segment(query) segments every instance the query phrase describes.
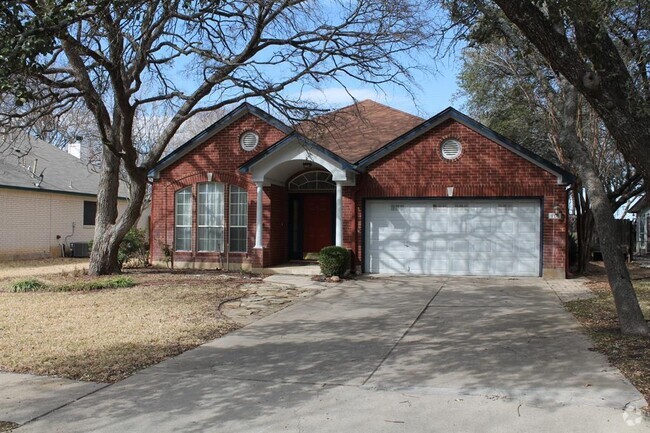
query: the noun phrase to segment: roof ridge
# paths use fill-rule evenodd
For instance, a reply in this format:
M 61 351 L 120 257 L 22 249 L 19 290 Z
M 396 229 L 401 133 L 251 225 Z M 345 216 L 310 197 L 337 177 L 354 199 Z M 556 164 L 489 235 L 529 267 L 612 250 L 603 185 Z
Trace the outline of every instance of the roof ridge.
M 414 118 L 424 121 L 425 119 L 419 116 L 413 114 L 396 108 L 380 102 L 368 98 L 360 102 L 360 103 L 367 102 L 371 102 L 375 104 L 391 110 L 392 111 L 396 111 L 407 115 Z
M 383 103 L 381 103 L 369 98 L 367 98 L 360 101 L 354 102 L 350 104 L 336 109 L 313 117 L 304 121 L 309 122 L 324 116 L 329 116 L 343 111 L 369 102 L 373 104 L 378 105 L 387 109 L 407 115 L 413 118 L 418 119 L 422 121 L 426 120 L 426 119 L 408 112 L 395 108 Z

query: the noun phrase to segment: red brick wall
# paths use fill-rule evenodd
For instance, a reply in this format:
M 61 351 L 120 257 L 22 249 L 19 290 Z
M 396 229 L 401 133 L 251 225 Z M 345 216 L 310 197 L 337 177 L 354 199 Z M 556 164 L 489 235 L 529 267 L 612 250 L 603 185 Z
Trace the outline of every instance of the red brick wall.
M 346 219 L 355 219 L 356 225 L 346 224 L 345 244 L 356 235 L 358 240 L 351 243 L 359 260 L 363 264 L 363 241 L 359 235 L 363 229 L 362 207 L 364 198 L 395 197 L 447 197 L 447 187 L 454 186 L 453 197 L 540 197 L 543 201 L 543 269 L 564 269 L 566 262 L 565 248 L 566 244 L 566 224 L 564 220 L 550 220 L 546 217 L 557 205 L 566 217 L 567 194 L 564 186 L 557 184 L 557 177 L 553 175 L 459 123 L 450 120 L 373 164 L 366 174 L 359 177 L 355 192 L 346 191 L 356 197 L 356 211 L 346 209 Z M 440 145 L 446 138 L 455 138 L 461 142 L 463 151 L 457 160 L 451 161 L 443 159 L 440 153 Z
M 196 219 L 196 183 L 208 181 L 208 173 L 213 173 L 213 181 L 236 185 L 248 189 L 249 213 L 248 242 L 248 251 L 255 262 L 257 256 L 253 250 L 255 238 L 255 213 L 256 187 L 250 180 L 250 175 L 239 174 L 238 167 L 256 154 L 284 137 L 282 132 L 255 116 L 247 114 L 197 147 L 182 158 L 161 172 L 159 179 L 155 180 L 152 190 L 152 228 L 150 240 L 152 260 L 160 260 L 163 256 L 158 242 L 174 245 L 174 192 L 187 186 L 193 186 L 194 204 L 194 214 Z M 225 263 L 226 258 L 217 253 L 174 252 L 174 260 L 178 262 L 204 262 Z M 247 130 L 254 130 L 260 135 L 260 143 L 254 152 L 243 151 L 239 144 L 240 135 Z M 230 253 L 230 262 L 241 262 L 242 253 Z M 227 219 L 229 198 L 226 194 L 225 215 Z M 194 224 L 193 235 L 193 246 L 196 240 L 196 224 Z M 265 200 L 265 210 L 269 210 L 269 201 Z M 268 225 L 264 231 L 268 237 Z M 227 230 L 223 235 L 227 239 Z

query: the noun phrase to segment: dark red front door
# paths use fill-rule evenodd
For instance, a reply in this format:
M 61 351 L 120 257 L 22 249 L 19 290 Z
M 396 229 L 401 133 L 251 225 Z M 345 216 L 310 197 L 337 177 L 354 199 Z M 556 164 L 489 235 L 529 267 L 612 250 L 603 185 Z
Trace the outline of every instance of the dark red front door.
M 303 253 L 319 252 L 322 248 L 333 244 L 332 232 L 333 222 L 333 194 L 303 194 Z

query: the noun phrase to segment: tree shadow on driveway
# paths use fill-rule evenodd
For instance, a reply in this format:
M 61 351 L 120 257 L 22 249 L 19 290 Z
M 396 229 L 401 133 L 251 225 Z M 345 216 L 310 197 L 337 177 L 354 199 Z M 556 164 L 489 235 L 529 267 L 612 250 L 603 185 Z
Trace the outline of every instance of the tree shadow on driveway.
M 385 417 L 382 406 L 368 403 L 382 392 L 424 396 L 495 395 L 504 399 L 529 399 L 530 404 L 543 404 L 551 412 L 569 404 L 620 408 L 641 395 L 600 355 L 588 350 L 590 343 L 542 280 L 398 278 L 353 282 L 331 289 L 231 334 L 152 367 L 27 426 L 26 431 L 83 431 L 277 431 L 300 410 L 323 415 L 348 412 L 357 403 L 369 408 L 368 419 Z

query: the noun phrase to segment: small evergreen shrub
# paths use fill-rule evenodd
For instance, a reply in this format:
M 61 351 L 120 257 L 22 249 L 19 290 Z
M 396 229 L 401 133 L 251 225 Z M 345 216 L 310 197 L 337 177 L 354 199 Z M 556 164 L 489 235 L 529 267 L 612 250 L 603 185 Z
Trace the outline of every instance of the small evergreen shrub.
M 128 232 L 121 243 L 118 252 L 118 261 L 121 267 L 128 262 L 131 265 L 136 267 L 148 265 L 148 260 L 149 244 L 148 244 L 145 230 L 143 230 L 133 227 Z
M 321 273 L 328 277 L 335 276 L 342 276 L 349 269 L 350 255 L 349 251 L 344 248 L 336 246 L 324 247 L 320 252 L 319 257 L 319 262 L 321 270 Z
M 13 282 L 10 287 L 10 291 L 18 293 L 29 292 L 42 291 L 46 289 L 46 284 L 37 279 L 32 278 L 19 280 Z

